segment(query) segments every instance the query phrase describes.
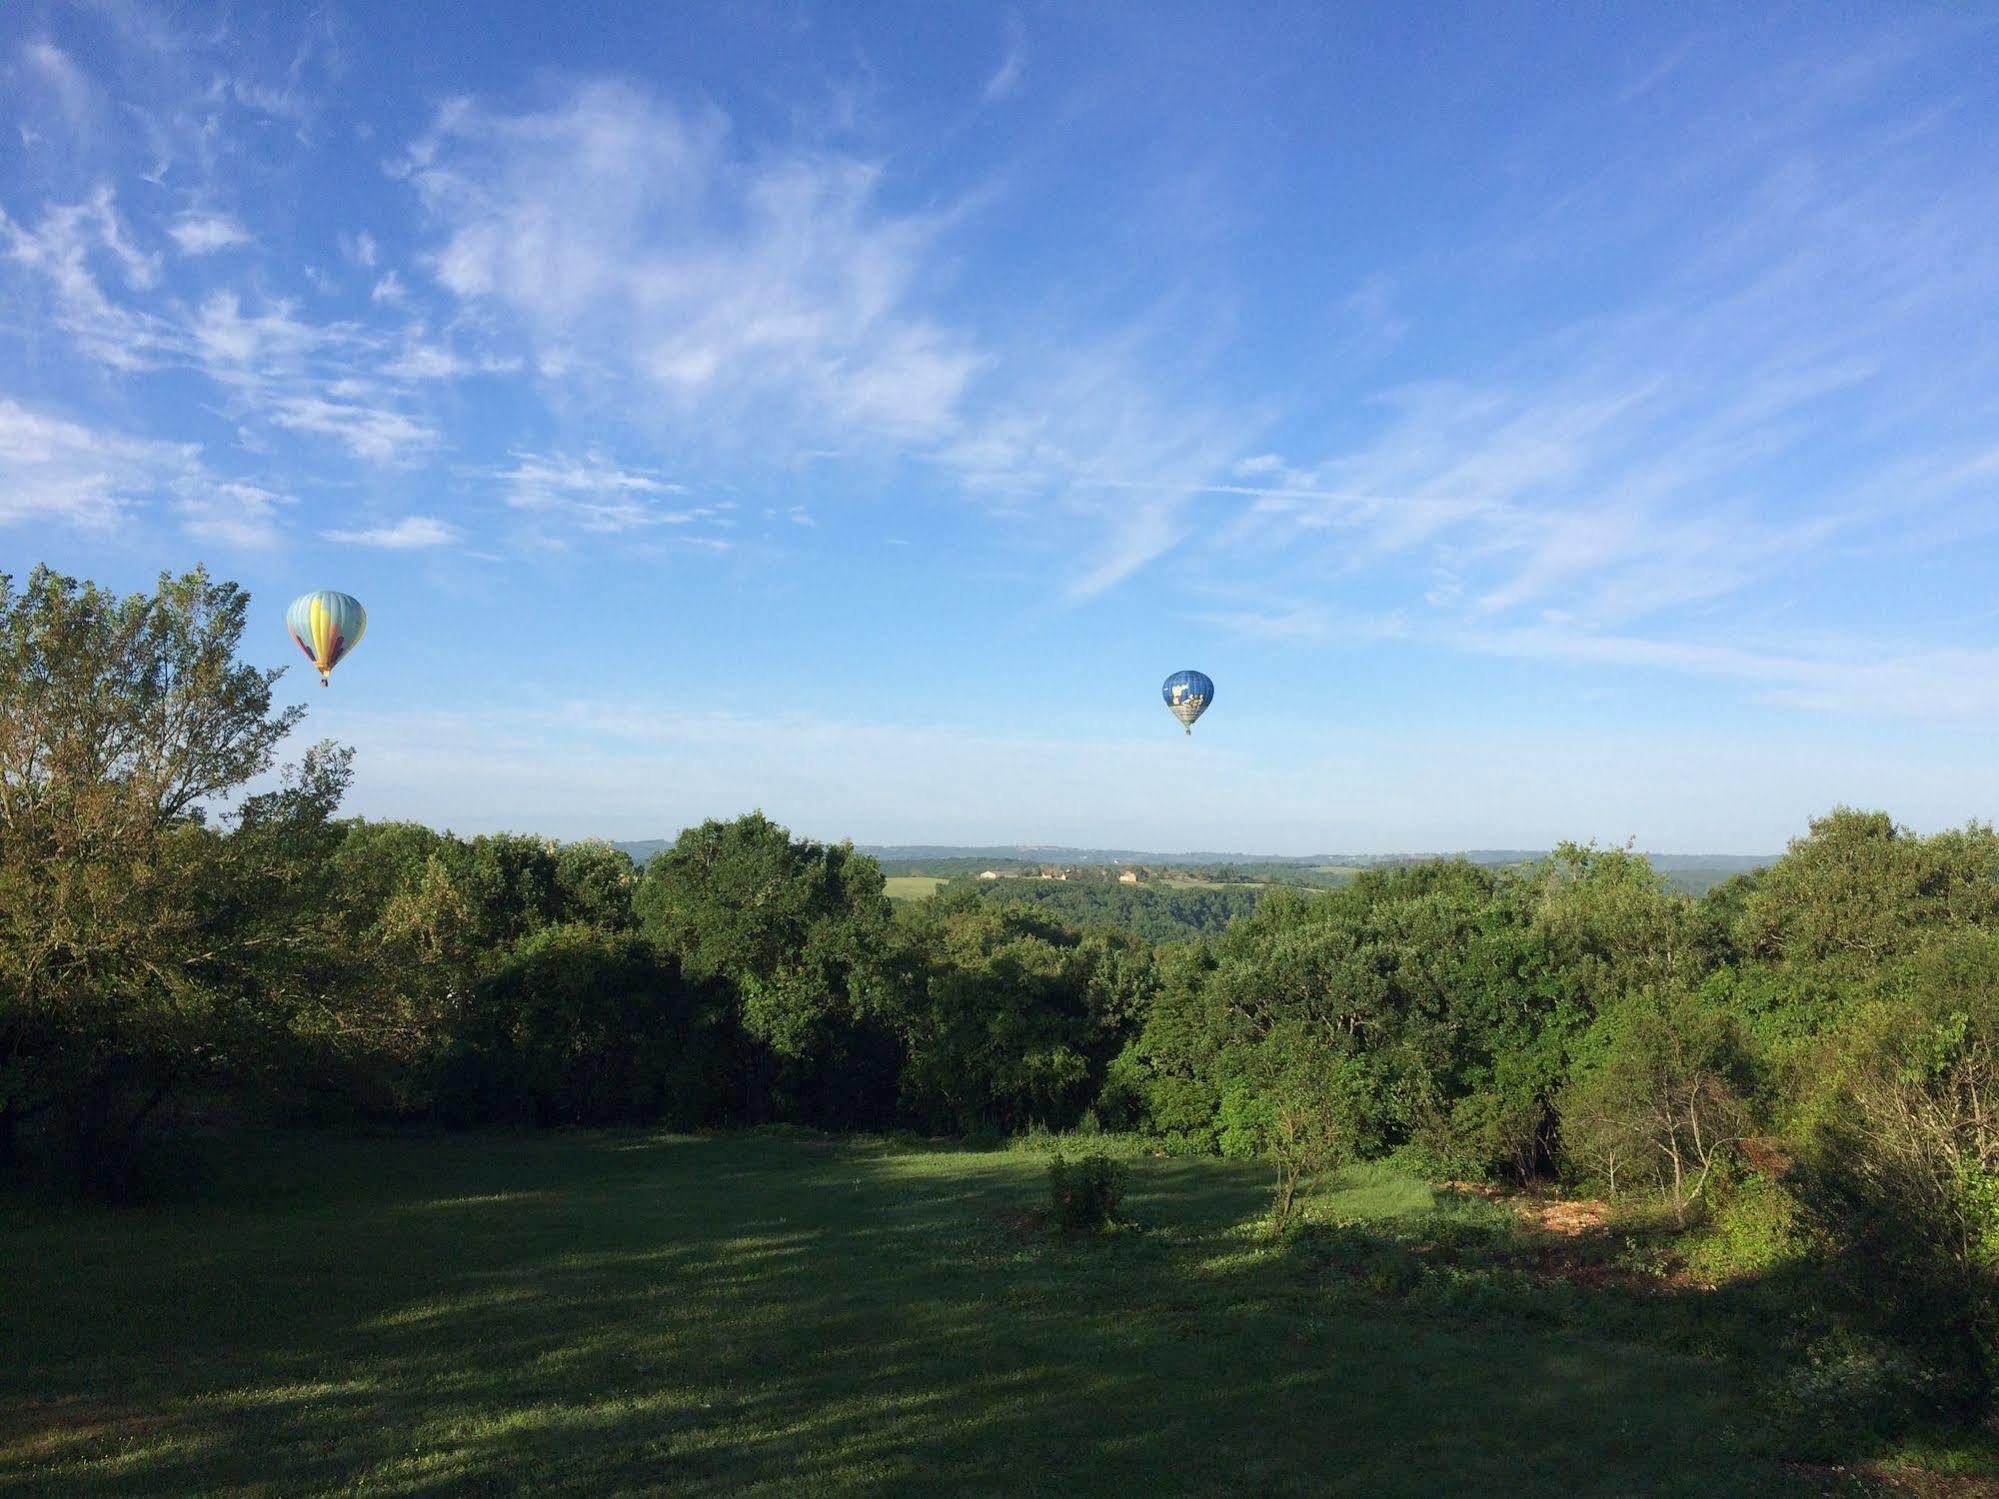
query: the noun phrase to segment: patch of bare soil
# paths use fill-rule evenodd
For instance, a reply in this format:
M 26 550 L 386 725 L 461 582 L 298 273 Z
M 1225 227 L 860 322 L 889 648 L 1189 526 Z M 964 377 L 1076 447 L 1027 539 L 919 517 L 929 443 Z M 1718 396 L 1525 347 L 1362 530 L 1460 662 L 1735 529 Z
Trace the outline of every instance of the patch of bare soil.
M 1568 1199 L 1540 1194 L 1509 1190 L 1484 1183 L 1449 1181 L 1442 1183 L 1443 1189 L 1509 1205 L 1529 1228 L 1550 1236 L 1572 1238 L 1599 1232 L 1606 1228 L 1610 1217 L 1609 1205 L 1600 1201 L 1585 1199 Z
M 1647 1271 L 1619 1261 L 1609 1246 L 1612 1211 L 1608 1203 L 1592 1199 L 1574 1199 L 1471 1182 L 1445 1182 L 1443 1188 L 1508 1206 L 1528 1232 L 1532 1257 L 1526 1268 L 1544 1279 L 1561 1280 L 1592 1288 L 1612 1287 L 1645 1293 L 1709 1289 L 1681 1273 Z
M 1603 1231 L 1608 1226 L 1610 1211 L 1608 1204 L 1593 1200 L 1539 1199 L 1528 1198 L 1515 1202 L 1515 1208 L 1530 1227 L 1541 1233 L 1563 1238 L 1573 1238 Z

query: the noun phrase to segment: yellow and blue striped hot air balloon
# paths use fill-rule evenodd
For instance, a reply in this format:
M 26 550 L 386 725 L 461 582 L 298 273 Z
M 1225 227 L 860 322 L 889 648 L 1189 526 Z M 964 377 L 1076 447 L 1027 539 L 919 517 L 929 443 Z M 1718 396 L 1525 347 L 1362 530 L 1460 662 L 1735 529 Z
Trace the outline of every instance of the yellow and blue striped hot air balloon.
M 295 599 L 287 609 L 286 622 L 290 635 L 318 671 L 322 686 L 327 685 L 330 672 L 358 643 L 366 629 L 366 614 L 361 604 L 350 595 L 332 590 L 314 590 Z

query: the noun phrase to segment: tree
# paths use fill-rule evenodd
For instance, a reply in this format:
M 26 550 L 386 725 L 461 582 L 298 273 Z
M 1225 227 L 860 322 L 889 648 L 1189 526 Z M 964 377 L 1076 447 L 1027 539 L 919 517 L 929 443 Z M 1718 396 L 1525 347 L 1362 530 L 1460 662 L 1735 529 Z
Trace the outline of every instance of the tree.
M 468 1121 L 524 1121 L 541 1125 L 670 1123 L 687 1128 L 713 1122 L 728 1113 L 737 1047 L 726 1023 L 725 995 L 682 980 L 677 963 L 638 934 L 569 923 L 545 928 L 526 939 L 478 984 L 461 1018 L 444 1071 L 442 1106 L 448 1116 Z
M 344 756 L 318 751 L 285 790 L 243 804 L 237 838 L 223 839 L 208 824 L 222 800 L 268 769 L 303 710 L 272 711 L 271 686 L 279 674 L 235 660 L 249 598 L 233 584 L 212 582 L 203 570 L 161 579 L 153 593 L 123 596 L 38 567 L 19 591 L 0 574 L 0 1149 L 9 1149 L 18 1123 L 44 1112 L 58 1113 L 75 1166 L 98 1185 L 113 1186 L 139 1128 L 175 1087 L 231 1060 L 218 1037 L 236 1029 L 253 973 L 262 999 L 292 992 L 266 960 L 283 945 L 282 891 L 258 885 L 290 844 L 320 836 L 346 782 Z
M 634 902 L 644 929 L 663 949 L 676 955 L 689 979 L 722 981 L 734 991 L 741 1027 L 761 1048 L 746 1104 L 751 1113 L 802 1112 L 827 1123 L 883 1118 L 892 1107 L 900 1055 L 896 1037 L 899 993 L 891 960 L 893 914 L 878 865 L 849 846 L 798 840 L 759 812 L 686 830 L 646 865 Z
M 968 906 L 927 912 L 907 927 L 914 976 L 904 1024 L 908 1054 L 901 1080 L 904 1105 L 928 1123 L 962 1129 L 1017 1129 L 1035 1122 L 1060 1127 L 1073 1124 L 1099 1095 L 1109 1064 L 1149 1001 L 1153 977 L 1148 951 L 1135 939 L 1118 932 L 1080 932 L 1036 908 Z
M 1361 1120 L 1372 1086 L 1365 1059 L 1328 1050 L 1294 1022 L 1273 1027 L 1248 1057 L 1245 1070 L 1256 1082 L 1237 1127 L 1252 1130 L 1275 1175 L 1271 1212 L 1271 1232 L 1280 1233 L 1288 1225 L 1304 1192 L 1354 1159 L 1361 1145 Z
M 1999 835 L 1981 823 L 1923 838 L 1897 826 L 1885 812 L 1862 812 L 1843 807 L 1811 822 L 1808 837 L 1793 841 L 1787 855 L 1767 870 L 1743 902 L 1742 946 L 1755 957 L 1795 965 L 1819 965 L 1866 979 L 1883 963 L 1911 952 L 1930 931 L 1969 924 L 1999 926 Z
M 1883 996 L 1856 1007 L 1822 1059 L 1825 1077 L 1804 1143 L 1801 1194 L 1809 1216 L 1850 1299 L 1945 1373 L 1957 1393 L 1977 1400 L 1999 1383 L 1999 931 L 1963 930 L 1940 935 L 1884 976 Z
M 563 845 L 555 856 L 555 883 L 563 921 L 573 923 L 582 922 L 607 930 L 632 930 L 638 923 L 632 903 L 640 873 L 629 855 L 607 843 L 592 839 Z
M 1700 1200 L 1715 1172 L 1749 1133 L 1753 1079 L 1749 1053 L 1733 1016 L 1688 991 L 1646 989 L 1604 1010 L 1583 1042 L 1584 1062 L 1559 1102 L 1563 1139 L 1571 1160 L 1615 1183 L 1625 1173 L 1650 1181 L 1668 1198 L 1677 1222 L 1684 1226 L 1690 1206 Z

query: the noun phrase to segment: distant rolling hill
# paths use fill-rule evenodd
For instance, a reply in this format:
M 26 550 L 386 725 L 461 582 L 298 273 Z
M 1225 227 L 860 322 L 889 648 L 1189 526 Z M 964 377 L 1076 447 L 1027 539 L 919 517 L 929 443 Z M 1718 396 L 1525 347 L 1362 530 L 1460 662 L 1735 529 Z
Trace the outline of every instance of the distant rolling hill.
M 1284 883 L 1286 869 L 1296 870 L 1301 881 L 1310 873 L 1383 867 L 1437 857 L 1462 858 L 1480 865 L 1528 864 L 1546 856 L 1546 850 L 1469 850 L 1438 853 L 1331 853 L 1297 856 L 1200 851 L 1171 853 L 1126 849 L 1039 845 L 857 845 L 860 851 L 875 857 L 890 876 L 932 876 L 944 878 L 990 868 L 1005 870 L 1038 865 L 1094 866 L 1133 864 L 1152 866 L 1234 866 L 1261 879 Z M 1700 854 L 1648 854 L 1651 864 L 1673 887 L 1697 895 L 1737 875 L 1768 866 L 1778 855 Z M 640 864 L 672 844 L 671 838 L 613 842 Z

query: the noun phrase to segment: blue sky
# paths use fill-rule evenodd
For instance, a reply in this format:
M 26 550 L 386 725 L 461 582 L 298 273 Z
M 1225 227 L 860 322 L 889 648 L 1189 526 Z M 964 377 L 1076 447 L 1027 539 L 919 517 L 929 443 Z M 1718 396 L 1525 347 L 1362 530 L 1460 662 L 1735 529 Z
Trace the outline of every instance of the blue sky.
M 254 590 L 253 657 L 287 664 L 283 607 L 307 587 L 344 588 L 369 608 L 370 634 L 323 693 L 300 662 L 279 689 L 358 754 L 351 810 L 458 827 L 641 838 L 758 805 L 806 834 L 870 841 L 1030 841 L 1289 852 L 1531 846 L 1576 836 L 1670 851 L 1770 851 L 1838 801 L 1881 807 L 1924 829 L 1994 815 L 1999 786 L 1999 13 L 1983 7 L 791 6 L 50 5 L 0 11 L 0 571 L 41 562 L 129 589 L 199 561 Z M 1190 742 L 1159 704 L 1158 680 L 1185 666 L 1217 679 L 1217 703 Z

